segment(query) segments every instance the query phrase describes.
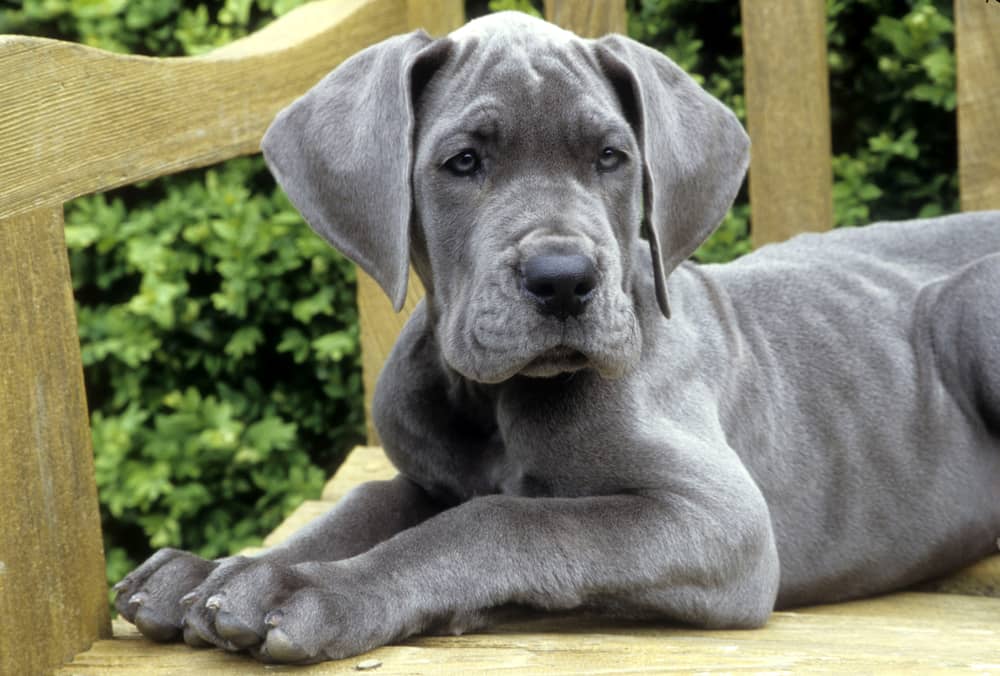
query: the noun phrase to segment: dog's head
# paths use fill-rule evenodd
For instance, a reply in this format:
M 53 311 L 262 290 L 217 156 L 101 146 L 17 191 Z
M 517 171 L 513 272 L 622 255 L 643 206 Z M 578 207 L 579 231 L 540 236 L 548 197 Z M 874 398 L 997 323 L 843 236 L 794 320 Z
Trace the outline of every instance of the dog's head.
M 349 59 L 278 116 L 263 139 L 263 151 L 274 175 L 311 226 L 377 280 L 399 310 L 405 296 L 408 266 L 411 260 L 428 290 L 430 317 L 447 364 L 465 376 L 481 382 L 499 382 L 517 374 L 542 377 L 589 367 L 608 377 L 620 376 L 636 362 L 642 345 L 633 287 L 636 271 L 650 266 L 633 258 L 640 235 L 648 241 L 657 300 L 663 313 L 669 316 L 665 277 L 717 227 L 741 183 L 748 159 L 748 140 L 736 117 L 663 55 L 621 36 L 586 41 L 544 22 L 516 13 L 499 13 L 476 20 L 439 41 L 418 32 L 386 40 Z

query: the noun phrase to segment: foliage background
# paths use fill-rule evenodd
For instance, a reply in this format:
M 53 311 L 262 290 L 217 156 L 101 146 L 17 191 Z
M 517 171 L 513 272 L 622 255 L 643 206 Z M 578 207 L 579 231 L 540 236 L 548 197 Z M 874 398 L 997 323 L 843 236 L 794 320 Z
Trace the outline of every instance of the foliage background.
M 66 207 L 66 232 L 76 293 L 110 581 L 115 581 L 156 546 L 179 546 L 213 558 L 255 543 L 304 498 L 317 496 L 324 479 L 363 435 L 354 268 L 307 229 L 256 156 L 75 201 Z M 837 226 L 957 211 L 954 63 L 951 0 L 826 0 L 833 132 L 834 219 Z M 28 0 L 0 3 L 0 31 L 71 40 L 114 51 L 163 56 L 197 55 L 251 32 L 305 0 Z M 730 0 L 629 0 L 629 34 L 665 52 L 744 118 L 739 4 Z M 745 190 L 716 234 L 695 255 L 704 262 L 726 261 L 749 251 L 749 212 Z M 540 10 L 533 0 L 469 0 L 468 16 L 499 9 Z

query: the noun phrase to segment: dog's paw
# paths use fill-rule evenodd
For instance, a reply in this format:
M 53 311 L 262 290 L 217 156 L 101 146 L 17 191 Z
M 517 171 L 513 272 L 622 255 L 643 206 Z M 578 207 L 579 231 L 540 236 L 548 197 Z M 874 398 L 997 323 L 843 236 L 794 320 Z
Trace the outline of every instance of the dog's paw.
M 265 639 L 253 652 L 261 661 L 288 663 L 308 663 L 354 656 L 385 644 L 403 635 L 399 626 L 373 596 L 359 594 L 357 589 L 346 589 L 342 592 L 311 586 L 298 590 L 275 607 L 264 619 L 268 629 Z
M 230 651 L 245 651 L 264 662 L 307 663 L 353 656 L 419 630 L 419 623 L 406 623 L 400 606 L 389 607 L 369 576 L 359 574 L 342 562 L 290 565 L 269 560 L 238 557 L 211 562 L 177 550 L 162 550 L 119 583 L 116 606 L 124 617 L 135 624 L 144 635 L 158 641 L 182 639 L 193 647 L 214 646 Z
M 219 566 L 219 562 L 209 561 L 183 551 L 168 548 L 160 550 L 113 587 L 116 594 L 115 606 L 122 617 L 136 625 L 142 634 L 154 640 L 162 642 L 176 640 L 184 633 L 183 621 L 184 609 L 180 603 L 180 599 L 201 583 Z
M 245 650 L 262 662 L 307 663 L 356 655 L 412 632 L 404 630 L 401 608 L 396 605 L 391 612 L 370 576 L 362 575 L 343 562 L 289 565 L 261 560 L 257 560 L 232 574 L 214 573 L 182 601 L 190 604 L 182 620 L 186 628 L 208 643 L 230 650 Z
M 255 653 L 266 637 L 271 627 L 266 621 L 270 612 L 282 601 L 309 584 L 309 580 L 294 571 L 292 566 L 263 559 L 244 559 L 238 566 L 230 567 L 221 566 L 189 593 L 179 600 L 184 610 L 182 622 L 185 628 L 185 641 L 194 644 L 200 641 L 231 651 L 249 650 Z M 187 640 L 189 633 L 194 642 Z

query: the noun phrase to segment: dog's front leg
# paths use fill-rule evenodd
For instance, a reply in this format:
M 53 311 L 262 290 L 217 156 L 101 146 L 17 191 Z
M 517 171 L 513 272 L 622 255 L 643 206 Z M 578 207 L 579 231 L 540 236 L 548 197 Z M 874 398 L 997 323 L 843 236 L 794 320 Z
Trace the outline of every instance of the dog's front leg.
M 263 554 L 260 558 L 278 562 L 293 563 L 313 561 L 330 561 L 344 559 L 357 555 L 438 513 L 442 508 L 429 497 L 425 491 L 402 475 L 391 480 L 367 482 L 359 485 L 346 494 L 332 509 L 297 532 L 286 542 Z
M 116 585 L 116 607 L 124 618 L 136 624 L 143 634 L 156 640 L 166 641 L 181 638 L 193 646 L 210 644 L 229 649 L 240 649 L 260 642 L 267 628 L 259 614 L 239 614 L 239 610 L 258 607 L 296 587 L 299 581 L 289 570 L 295 564 L 311 561 L 330 561 L 349 558 L 419 523 L 440 510 L 420 488 L 401 475 L 392 480 L 368 482 L 353 489 L 327 513 L 297 533 L 285 543 L 256 557 L 237 556 L 211 561 L 174 549 L 161 550 Z M 229 610 L 219 609 L 225 603 Z
M 300 586 L 272 604 L 255 609 L 270 629 L 263 644 L 251 649 L 263 659 L 287 662 L 306 662 L 350 656 L 443 623 L 457 630 L 476 625 L 484 612 L 511 602 L 547 609 L 566 609 L 589 606 L 628 616 L 665 618 L 703 626 L 755 626 L 764 623 L 773 606 L 778 580 L 777 557 L 767 511 L 758 492 L 755 499 L 731 503 L 730 496 L 662 495 L 625 495 L 578 498 L 528 498 L 498 495 L 476 498 L 436 516 L 349 560 L 291 566 Z

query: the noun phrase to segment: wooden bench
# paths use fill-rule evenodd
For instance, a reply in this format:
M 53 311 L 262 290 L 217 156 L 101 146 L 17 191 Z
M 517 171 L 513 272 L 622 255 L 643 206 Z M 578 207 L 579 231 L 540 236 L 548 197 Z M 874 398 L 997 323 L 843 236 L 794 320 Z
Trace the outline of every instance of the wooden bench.
M 0 674 L 166 673 L 238 674 L 274 672 L 242 656 L 149 643 L 125 623 L 109 621 L 97 498 L 71 286 L 62 227 L 62 204 L 77 196 L 257 152 L 260 136 L 275 113 L 347 56 L 383 38 L 421 25 L 440 35 L 463 21 L 461 0 L 326 0 L 301 7 L 256 34 L 199 58 L 167 59 L 119 56 L 76 45 L 35 38 L 0 36 L 0 618 Z M 864 601 L 777 613 L 766 628 L 753 631 L 703 631 L 569 617 L 539 617 L 460 638 L 419 637 L 359 658 L 307 668 L 320 674 L 352 671 L 363 658 L 380 660 L 379 673 L 519 671 L 525 673 L 820 669 L 845 672 L 953 668 L 1000 671 L 1000 557 L 922 589 Z M 750 184 L 755 243 L 784 239 L 798 230 L 830 228 L 831 192 L 824 3 L 795 0 L 743 0 L 743 21 L 749 126 L 754 145 Z M 1000 8 L 987 3 L 956 0 L 961 191 L 963 209 L 1000 208 Z M 367 393 L 402 322 L 369 278 L 361 279 L 358 292 Z M 392 474 L 381 449 L 365 446 L 354 451 L 317 501 L 306 503 L 265 541 L 272 545 L 324 510 L 352 484 Z M 585 36 L 624 30 L 624 2 L 551 1 L 545 5 L 549 18 Z M 422 292 L 412 283 L 406 313 Z

